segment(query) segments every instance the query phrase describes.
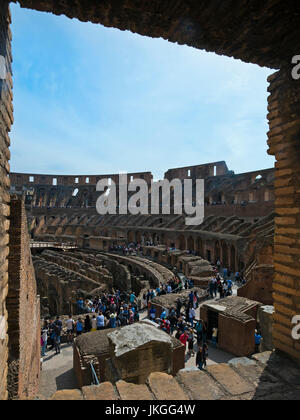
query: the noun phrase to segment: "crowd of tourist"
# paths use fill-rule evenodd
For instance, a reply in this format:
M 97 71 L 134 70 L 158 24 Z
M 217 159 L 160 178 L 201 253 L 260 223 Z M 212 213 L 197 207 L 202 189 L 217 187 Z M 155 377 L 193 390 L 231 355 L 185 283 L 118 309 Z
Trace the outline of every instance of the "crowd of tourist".
M 142 245 L 138 243 L 130 243 L 127 245 L 112 245 L 109 247 L 109 251 L 112 252 L 116 252 L 120 253 L 124 255 L 132 255 L 141 254 L 143 250 Z
M 149 310 L 148 311 L 150 320 L 156 323 L 159 328 L 172 336 L 174 336 L 186 347 L 187 357 L 195 357 L 195 352 L 194 350 L 196 342 L 198 350 L 196 358 L 196 365 L 201 369 L 206 366 L 206 360 L 208 355 L 207 336 L 207 326 L 203 320 L 196 321 L 196 310 L 199 305 L 199 297 L 197 291 L 191 290 L 188 296 L 188 299 L 183 301 L 181 297 L 176 298 L 176 305 L 169 310 L 163 309 L 159 317 L 157 317 L 157 310 L 149 299 L 148 306 Z
M 246 282 L 244 278 L 242 273 L 238 272 L 233 273 L 229 268 L 225 267 L 221 268 L 221 264 L 219 259 L 216 264 L 213 268 L 214 268 L 214 273 L 211 278 L 209 282 L 209 294 L 211 298 L 215 298 L 219 295 L 220 299 L 233 295 L 232 294 L 233 281 L 238 286 L 244 285 Z
M 143 294 L 140 309 L 147 309 L 149 319 L 157 324 L 158 328 L 178 339 L 186 348 L 188 357 L 195 357 L 195 362 L 199 369 L 204 369 L 208 355 L 207 334 L 207 325 L 202 319 L 196 321 L 196 310 L 199 305 L 199 297 L 197 291 L 191 290 L 186 301 L 179 297 L 176 301 L 176 305 L 168 311 L 164 309 L 158 318 L 155 307 L 151 302 L 155 297 L 172 293 L 179 293 L 183 290 L 193 289 L 194 285 L 192 280 L 177 273 L 177 269 L 173 268 L 174 276 L 166 284 L 161 283 L 156 289 L 150 289 Z M 118 291 L 112 293 L 105 293 L 101 296 L 88 299 L 79 298 L 76 305 L 79 317 L 75 321 L 70 314 L 65 323 L 67 343 L 72 343 L 75 336 L 79 336 L 84 333 L 110 328 L 115 328 L 132 324 L 140 320 L 137 298 L 134 292 L 129 293 Z M 219 299 L 232 295 L 233 276 L 237 284 L 245 284 L 242 274 L 238 272 L 232 273 L 230 269 L 221 267 L 221 263 L 218 261 L 213 267 L 214 271 L 208 286 L 208 291 L 211 298 L 217 298 L 219 293 Z M 60 343 L 63 326 L 62 322 L 58 316 L 55 320 L 45 321 L 41 336 L 42 356 L 44 356 L 47 348 L 54 349 L 56 354 L 60 354 Z M 142 252 L 142 246 L 138 243 L 131 243 L 126 246 L 114 245 L 110 247 L 110 251 L 122 253 L 126 255 L 138 254 Z M 213 328 L 210 338 L 213 346 L 217 345 L 218 328 Z M 193 350 L 197 342 L 197 353 Z M 149 242 L 149 246 L 156 244 Z
M 65 324 L 68 343 L 72 343 L 74 336 L 78 336 L 84 333 L 99 330 L 106 328 L 114 328 L 131 324 L 139 321 L 140 317 L 137 303 L 137 299 L 133 291 L 129 294 L 118 291 L 115 293 L 105 293 L 100 297 L 95 297 L 91 299 L 84 300 L 80 297 L 77 302 L 77 308 L 78 314 L 86 314 L 84 318 L 80 317 L 75 321 L 70 314 Z M 60 354 L 60 341 L 63 328 L 63 324 L 58 316 L 56 320 L 52 319 L 44 322 L 42 330 L 41 338 L 42 356 L 44 356 L 49 345 L 51 350 L 55 349 L 56 354 Z

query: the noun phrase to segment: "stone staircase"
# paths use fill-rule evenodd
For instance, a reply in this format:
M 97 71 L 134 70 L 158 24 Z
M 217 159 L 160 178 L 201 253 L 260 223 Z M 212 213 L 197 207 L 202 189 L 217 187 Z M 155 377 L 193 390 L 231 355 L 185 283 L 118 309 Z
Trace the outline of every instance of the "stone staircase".
M 195 368 L 189 368 L 181 370 L 176 377 L 160 372 L 151 373 L 146 384 L 138 385 L 121 381 L 114 384 L 107 382 L 96 385 L 88 386 L 81 389 L 56 391 L 51 400 L 168 400 L 176 401 L 188 400 L 300 400 L 300 366 L 280 353 L 274 352 L 266 352 L 254 355 L 250 358 L 239 358 L 233 359 L 227 364 L 223 363 L 209 366 L 203 372 Z

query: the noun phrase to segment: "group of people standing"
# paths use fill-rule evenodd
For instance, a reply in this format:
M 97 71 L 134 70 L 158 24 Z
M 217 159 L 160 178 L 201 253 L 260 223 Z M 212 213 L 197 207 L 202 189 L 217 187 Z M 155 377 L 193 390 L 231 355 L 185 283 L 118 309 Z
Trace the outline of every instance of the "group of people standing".
M 137 254 L 141 254 L 143 249 L 141 244 L 135 242 L 127 245 L 112 245 L 109 247 L 109 251 L 112 252 L 116 252 L 120 253 L 124 255 L 129 255 L 129 256 L 135 253 Z
M 63 326 L 66 330 L 67 343 L 73 343 L 74 336 L 78 336 L 84 333 L 90 332 L 107 328 L 114 328 L 132 324 L 139 321 L 140 317 L 135 292 L 129 294 L 118 291 L 115 293 L 105 293 L 100 297 L 96 297 L 92 299 L 88 299 L 84 302 L 83 298 L 79 298 L 77 302 L 77 309 L 80 314 L 86 314 L 84 318 L 80 317 L 75 320 L 70 314 L 64 325 L 60 318 L 45 320 L 43 326 L 41 333 L 41 342 L 42 356 L 43 358 L 49 345 L 51 350 L 55 349 L 56 354 L 60 354 L 60 345 Z
M 179 339 L 184 346 L 187 347 L 189 357 L 195 356 L 194 345 L 195 341 L 195 337 L 194 330 L 196 331 L 196 337 L 197 345 L 198 349 L 196 355 L 196 366 L 201 370 L 206 367 L 208 355 L 207 332 L 207 328 L 203 320 L 199 320 L 196 324 L 194 328 L 184 327 L 183 332 L 179 321 L 179 326 L 177 331 L 175 335 L 175 338 Z
M 149 319 L 157 323 L 162 330 L 171 335 L 175 333 L 175 337 L 185 346 L 187 352 L 187 356 L 191 357 L 195 357 L 195 343 L 197 343 L 196 365 L 202 370 L 206 365 L 206 361 L 208 356 L 207 333 L 207 326 L 203 320 L 196 321 L 196 310 L 199 305 L 199 298 L 196 291 L 191 290 L 185 303 L 180 297 L 176 301 L 176 305 L 169 310 L 163 309 L 159 317 L 157 317 L 157 309 L 150 301 L 148 308 Z
M 221 268 L 221 263 L 219 259 L 214 267 L 214 273 L 209 282 L 209 294 L 212 299 L 217 297 L 219 293 L 220 300 L 221 299 L 232 295 L 232 291 L 233 283 L 232 278 L 234 275 L 234 279 L 237 285 L 242 285 L 246 283 L 243 277 L 242 273 L 238 272 L 234 273 L 229 268 L 225 267 Z
M 56 319 L 52 319 L 49 321 L 45 320 L 42 328 L 41 337 L 41 354 L 43 358 L 46 355 L 46 351 L 49 345 L 51 346 L 50 350 L 55 349 L 56 354 L 60 353 L 61 334 L 62 332 L 63 324 L 58 315 Z

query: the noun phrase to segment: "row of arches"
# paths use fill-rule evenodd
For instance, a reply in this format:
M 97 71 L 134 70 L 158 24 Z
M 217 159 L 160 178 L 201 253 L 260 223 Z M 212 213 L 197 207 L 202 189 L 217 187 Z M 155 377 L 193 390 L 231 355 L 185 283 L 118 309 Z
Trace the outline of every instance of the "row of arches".
M 227 267 L 235 271 L 244 269 L 244 263 L 242 259 L 238 254 L 236 244 L 229 241 L 211 238 L 205 238 L 197 236 L 185 234 L 176 235 L 175 231 L 169 234 L 163 232 L 131 231 L 130 231 L 127 231 L 127 240 L 129 243 L 133 243 L 137 242 L 143 244 L 148 242 L 167 246 L 168 247 L 173 247 L 184 252 L 186 250 L 197 256 L 199 256 L 215 264 L 219 260 L 222 266 Z

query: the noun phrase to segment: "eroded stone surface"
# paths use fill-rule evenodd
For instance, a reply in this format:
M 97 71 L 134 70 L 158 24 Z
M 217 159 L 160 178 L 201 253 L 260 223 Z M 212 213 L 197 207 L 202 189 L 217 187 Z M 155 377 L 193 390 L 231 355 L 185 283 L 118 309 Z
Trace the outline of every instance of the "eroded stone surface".
M 224 393 L 218 385 L 205 373 L 196 368 L 192 370 L 187 371 L 183 370 L 178 373 L 178 380 L 181 385 L 185 388 L 190 395 L 192 399 L 197 400 L 217 400 L 221 399 L 224 395 Z
M 220 364 L 218 365 L 214 365 L 207 368 L 208 373 L 219 383 L 220 383 L 229 394 L 234 395 L 238 395 L 250 392 L 254 390 L 254 386 L 247 382 L 245 380 L 226 364 Z
M 116 386 L 122 400 L 153 400 L 153 396 L 150 391 L 146 385 L 139 385 L 128 383 L 124 381 L 120 381 L 116 383 Z
M 189 398 L 188 396 L 180 386 L 173 376 L 171 376 L 164 373 L 156 372 L 149 375 L 148 382 L 150 387 L 156 399 L 161 400 L 188 400 Z
M 108 382 L 101 383 L 103 384 L 92 386 L 86 386 L 82 388 L 82 390 L 83 396 L 85 400 L 115 400 L 117 399 L 117 395 L 112 384 Z
M 172 347 L 172 341 L 169 335 L 165 334 L 163 331 L 153 327 L 146 324 L 137 324 L 133 325 L 130 325 L 108 334 L 108 337 L 113 344 L 114 348 L 115 356 L 119 357 L 151 342 L 155 342 L 164 343 Z
M 83 400 L 83 397 L 81 391 L 76 389 L 72 389 L 74 390 L 62 390 L 58 391 L 52 396 L 51 400 Z

